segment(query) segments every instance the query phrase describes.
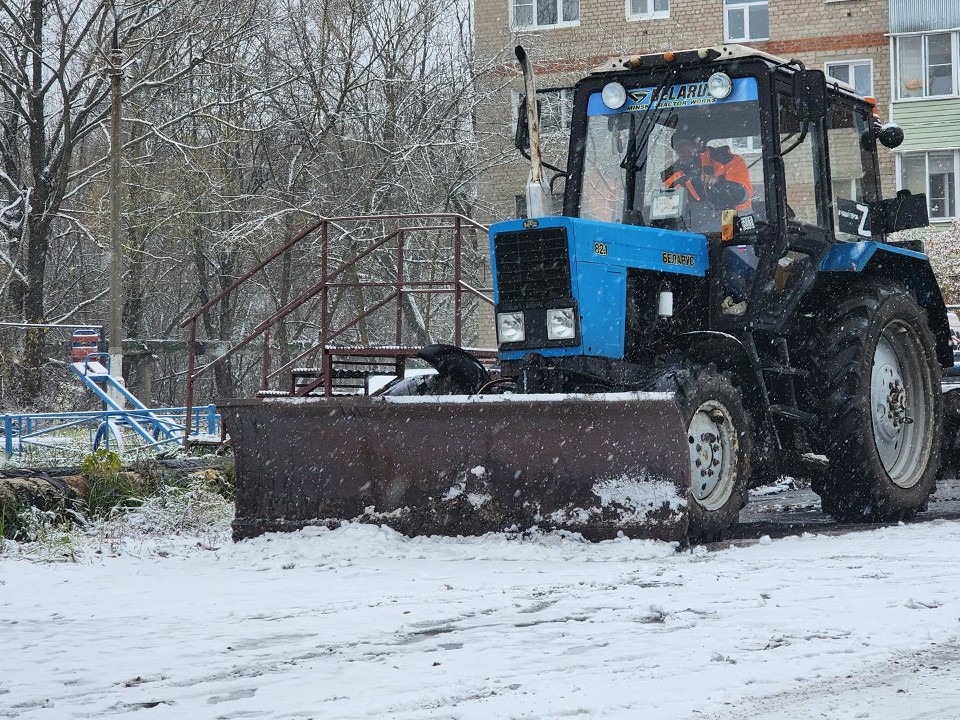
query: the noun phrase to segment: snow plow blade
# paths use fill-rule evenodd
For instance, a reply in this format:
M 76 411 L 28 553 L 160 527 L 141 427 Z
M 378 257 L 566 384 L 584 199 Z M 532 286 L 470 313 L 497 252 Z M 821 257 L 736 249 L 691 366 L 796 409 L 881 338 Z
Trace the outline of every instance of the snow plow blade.
M 235 539 L 314 525 L 336 526 L 341 520 L 382 524 L 408 535 L 472 535 L 533 527 L 573 531 L 595 540 L 624 536 L 682 541 L 687 533 L 686 499 L 690 469 L 685 426 L 672 393 L 612 393 L 601 395 L 521 395 L 230 400 L 219 407 L 235 451 L 237 476 Z

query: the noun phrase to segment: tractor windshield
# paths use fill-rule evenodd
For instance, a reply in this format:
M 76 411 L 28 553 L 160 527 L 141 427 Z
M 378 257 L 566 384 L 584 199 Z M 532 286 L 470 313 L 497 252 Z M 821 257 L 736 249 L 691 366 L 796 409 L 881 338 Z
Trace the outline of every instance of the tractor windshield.
M 659 89 L 655 87 L 626 88 L 626 101 L 618 110 L 607 107 L 598 91 L 589 97 L 587 131 L 579 211 L 582 218 L 682 229 L 697 232 L 720 232 L 722 210 L 737 209 L 741 215 L 752 214 L 759 220 L 765 219 L 760 112 L 756 79 L 748 77 L 731 80 L 727 96 L 719 99 L 708 91 L 708 82 L 674 83 Z

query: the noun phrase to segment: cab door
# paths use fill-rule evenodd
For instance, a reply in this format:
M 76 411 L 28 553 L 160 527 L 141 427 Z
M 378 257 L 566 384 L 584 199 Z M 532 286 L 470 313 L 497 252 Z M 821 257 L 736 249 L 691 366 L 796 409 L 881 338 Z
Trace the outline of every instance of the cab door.
M 866 108 L 856 106 L 851 102 L 835 102 L 829 109 L 826 122 L 830 179 L 832 233 L 836 242 L 858 242 L 866 240 L 883 240 L 883 222 L 873 222 L 872 214 L 880 198 L 879 175 L 875 146 L 871 134 L 871 119 Z
M 775 94 L 775 136 L 777 147 L 772 159 L 772 176 L 775 180 L 776 207 L 769 214 L 777 229 L 756 245 L 757 271 L 746 319 L 754 329 L 779 333 L 787 324 L 796 306 L 815 281 L 817 269 L 834 241 L 829 210 L 824 133 L 824 119 L 801 120 L 794 101 L 791 84 L 782 83 Z

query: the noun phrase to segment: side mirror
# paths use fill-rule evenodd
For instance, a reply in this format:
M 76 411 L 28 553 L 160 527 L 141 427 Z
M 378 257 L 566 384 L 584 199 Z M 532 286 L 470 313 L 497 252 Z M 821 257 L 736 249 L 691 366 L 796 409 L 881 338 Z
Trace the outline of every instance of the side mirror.
M 876 138 L 885 147 L 892 149 L 900 146 L 904 139 L 904 133 L 901 127 L 894 123 L 887 123 L 878 127 L 875 131 Z
M 820 120 L 827 115 L 827 87 L 825 74 L 819 70 L 810 70 L 804 69 L 796 72 L 793 77 L 794 87 L 794 101 L 799 119 L 803 122 Z
M 885 233 L 892 233 L 904 230 L 925 227 L 929 224 L 927 205 L 925 194 L 912 194 L 907 190 L 900 190 L 895 198 L 879 201 L 877 208 L 877 213 L 883 222 L 883 229 Z

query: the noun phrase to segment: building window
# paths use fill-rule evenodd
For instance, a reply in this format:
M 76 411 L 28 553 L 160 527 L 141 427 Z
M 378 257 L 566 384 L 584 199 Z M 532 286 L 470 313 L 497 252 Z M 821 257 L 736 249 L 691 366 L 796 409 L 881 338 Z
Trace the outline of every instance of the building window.
M 872 60 L 855 60 L 840 62 L 827 62 L 825 68 L 828 76 L 847 83 L 855 88 L 856 93 L 861 96 L 873 96 L 873 67 Z
M 526 195 L 515 194 L 515 218 L 527 218 L 527 210 Z
M 725 41 L 752 41 L 769 39 L 769 28 L 768 5 L 767 0 L 725 0 Z
M 669 0 L 627 0 L 627 16 L 628 20 L 647 19 L 669 18 Z
M 573 95 L 572 90 L 565 88 L 550 88 L 537 91 L 538 103 L 540 132 L 542 137 L 561 136 L 566 139 L 571 126 Z M 524 98 L 524 93 L 514 90 L 511 95 L 512 103 L 512 116 L 514 125 L 516 124 Z
M 899 37 L 895 38 L 895 45 L 897 80 L 896 87 L 897 99 L 945 96 L 954 96 L 958 94 L 957 83 L 957 55 L 958 33 L 937 33 Z
M 762 152 L 760 136 L 744 136 L 740 137 L 731 138 L 720 143 L 721 145 L 725 144 L 729 144 L 731 148 L 735 153 L 743 155 L 748 154 L 756 155 Z
M 956 151 L 941 151 L 925 153 L 904 153 L 901 158 L 900 186 L 914 193 L 926 193 L 929 216 L 933 221 L 944 220 L 956 217 L 957 197 L 957 172 L 958 164 Z
M 580 0 L 511 0 L 513 12 L 513 26 L 520 28 L 543 27 L 577 23 L 579 19 L 579 8 Z

